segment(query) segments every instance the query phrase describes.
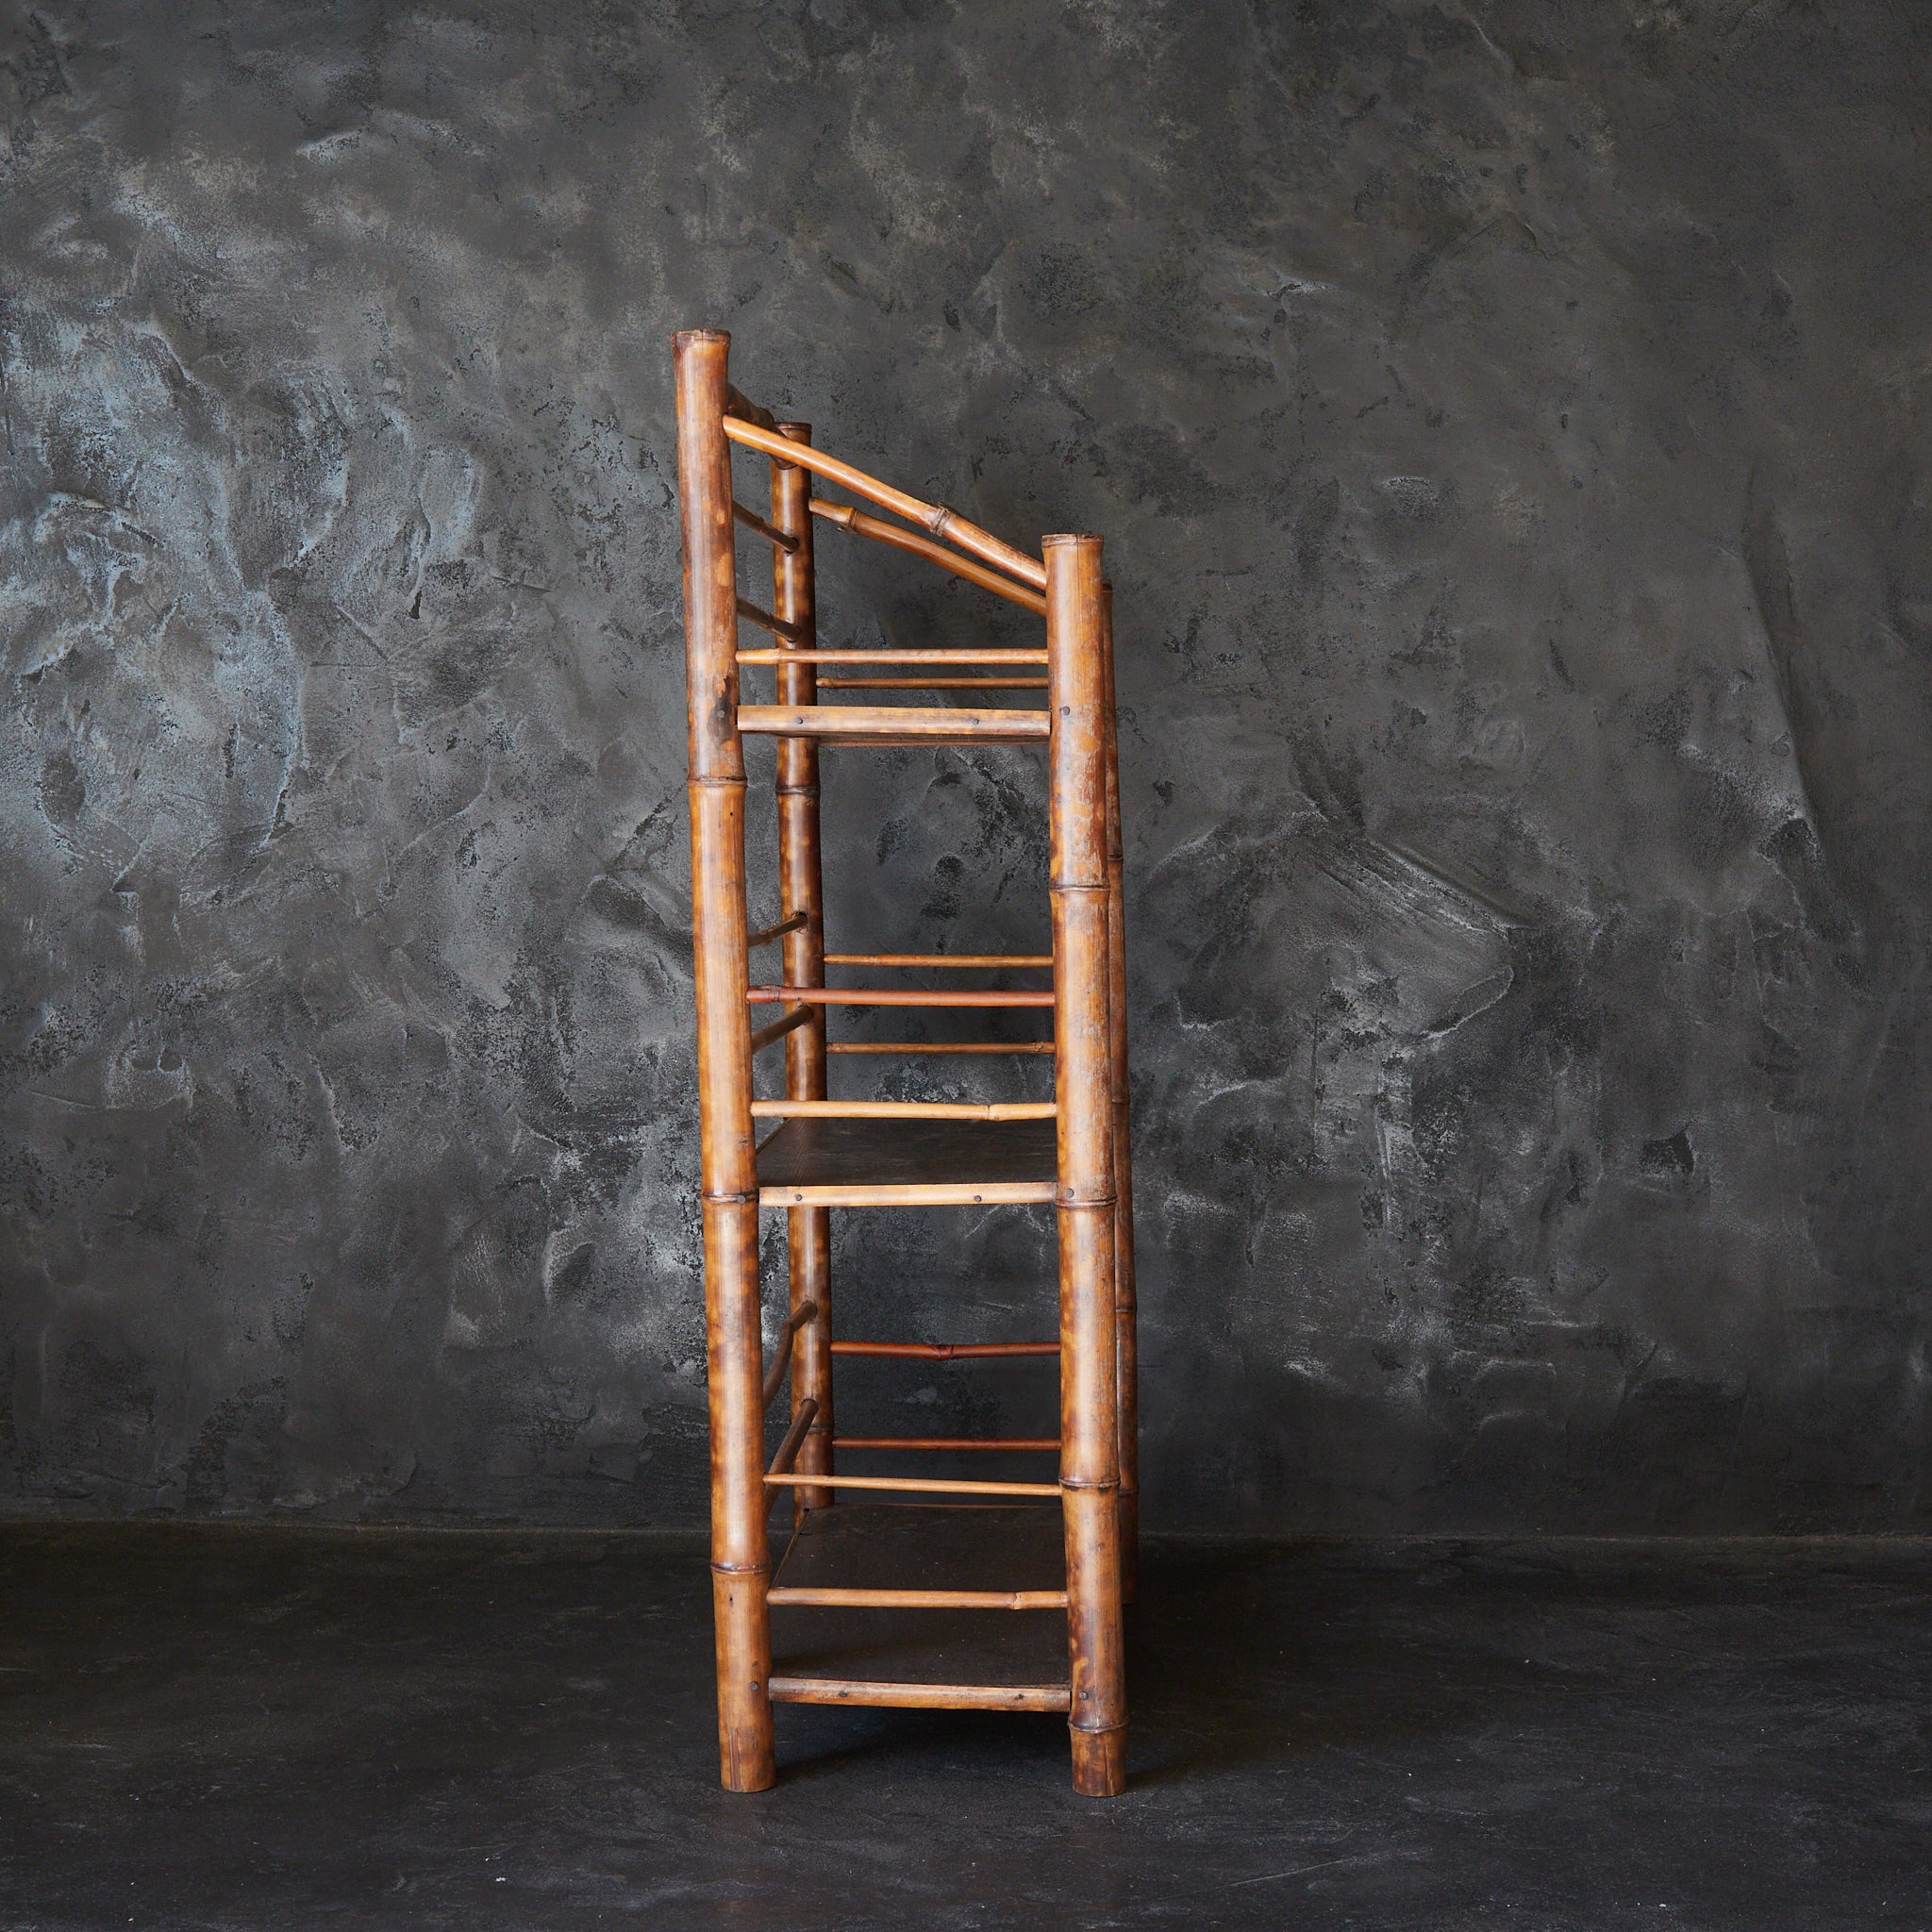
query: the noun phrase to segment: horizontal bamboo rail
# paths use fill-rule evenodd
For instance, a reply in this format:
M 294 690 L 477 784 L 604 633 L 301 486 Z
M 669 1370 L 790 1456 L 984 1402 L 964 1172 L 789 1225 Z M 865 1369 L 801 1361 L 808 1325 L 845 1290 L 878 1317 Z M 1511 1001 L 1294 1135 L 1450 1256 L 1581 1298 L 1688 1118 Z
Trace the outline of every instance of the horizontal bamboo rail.
M 774 1487 L 816 1486 L 900 1492 L 1031 1496 L 1058 1500 L 1062 1492 L 1058 1483 L 1028 1483 L 956 1479 L 836 1475 L 785 1473 L 774 1470 L 766 1474 L 763 1481 Z
M 776 636 L 790 639 L 805 636 L 805 631 L 801 625 L 780 619 L 753 603 L 741 595 L 736 597 L 736 608 L 738 616 L 770 631 Z
M 958 1609 L 1064 1609 L 1067 1601 L 1065 1590 L 1004 1591 L 908 1590 L 800 1586 L 774 1586 L 767 1591 L 767 1602 L 774 1607 L 789 1606 L 802 1607 Z
M 752 986 L 746 991 L 749 1004 L 800 1003 L 819 1006 L 1051 1008 L 1056 995 L 1049 990 L 831 989 L 820 987 Z
M 950 691 L 955 690 L 997 691 L 1043 690 L 1049 686 L 1047 678 L 974 678 L 953 677 L 894 678 L 857 678 L 821 677 L 816 680 L 818 690 Z
M 815 1118 L 824 1119 L 932 1119 L 991 1122 L 1054 1119 L 1058 1111 L 1054 1102 L 972 1103 L 775 1099 L 752 1101 L 750 1109 L 753 1119 Z
M 882 482 L 852 465 L 808 445 L 793 442 L 749 418 L 726 418 L 723 425 L 729 440 L 793 466 L 805 468 L 831 482 L 871 501 L 1025 584 L 1037 591 L 1045 591 L 1046 575 L 1043 563 L 997 539 L 946 507 L 931 505 Z
M 994 1055 L 1007 1054 L 1028 1055 L 1051 1055 L 1055 1053 L 1054 1041 L 1020 1042 L 827 1042 L 825 1050 L 828 1054 L 882 1055 Z
M 1045 597 L 1016 584 L 1009 578 L 959 556 L 957 552 L 896 525 L 884 523 L 850 507 L 813 497 L 810 503 L 811 513 L 834 525 L 933 562 L 958 576 L 1041 615 L 1045 615 Z
M 913 707 L 741 705 L 737 713 L 740 732 L 748 735 L 817 738 L 851 742 L 868 740 L 913 743 L 984 741 L 997 742 L 1047 742 L 1051 732 L 1046 711 L 1019 708 L 980 710 Z
M 817 1412 L 818 1405 L 814 1399 L 808 1398 L 800 1404 L 777 1450 L 765 1478 L 766 1482 L 808 1482 L 813 1479 L 809 1475 L 795 1477 L 789 1474 L 790 1467 Z
M 803 1207 L 887 1207 L 901 1208 L 994 1205 L 1008 1206 L 1050 1203 L 1056 1199 L 1056 1182 L 1046 1180 L 1011 1182 L 841 1183 L 780 1184 L 759 1188 L 759 1207 L 769 1208 Z
M 1068 1685 L 1004 1686 L 808 1678 L 774 1674 L 769 1681 L 769 1694 L 774 1702 L 809 1705 L 909 1708 L 978 1709 L 1053 1714 L 1068 1712 L 1072 1699 Z
M 825 965 L 869 965 L 913 968 L 964 968 L 986 969 L 1009 968 L 1046 969 L 1053 965 L 1053 955 L 990 955 L 826 953 L 824 957 Z
M 943 1361 L 960 1358 L 1056 1356 L 1061 1350 L 1059 1341 L 965 1344 L 936 1344 L 917 1342 L 835 1341 L 830 1344 L 833 1355 L 900 1357 Z
M 1061 1445 L 1060 1438 L 976 1438 L 835 1437 L 833 1443 L 834 1449 L 879 1450 L 1032 1452 L 1058 1452 Z
M 748 935 L 746 942 L 748 949 L 755 949 L 774 942 L 791 932 L 803 929 L 809 922 L 805 912 L 795 912 L 771 927 Z
M 732 506 L 733 516 L 737 522 L 752 529 L 788 554 L 795 553 L 799 546 L 799 539 L 778 529 L 758 514 L 734 499 Z
M 750 1050 L 755 1054 L 808 1022 L 812 1016 L 813 1008 L 808 1006 L 800 1005 L 790 1009 L 778 1019 L 751 1032 Z
M 906 664 L 963 665 L 1040 665 L 1047 662 L 1046 652 L 1037 649 L 941 647 L 898 651 L 877 648 L 788 650 L 758 648 L 737 651 L 736 659 L 741 666 L 769 666 L 809 663 L 901 665 Z
M 763 1385 L 763 1402 L 768 1408 L 781 1387 L 791 1357 L 794 1338 L 798 1329 L 816 1319 L 819 1311 L 816 1302 L 808 1300 L 792 1309 L 780 1328 L 773 1363 L 765 1375 Z

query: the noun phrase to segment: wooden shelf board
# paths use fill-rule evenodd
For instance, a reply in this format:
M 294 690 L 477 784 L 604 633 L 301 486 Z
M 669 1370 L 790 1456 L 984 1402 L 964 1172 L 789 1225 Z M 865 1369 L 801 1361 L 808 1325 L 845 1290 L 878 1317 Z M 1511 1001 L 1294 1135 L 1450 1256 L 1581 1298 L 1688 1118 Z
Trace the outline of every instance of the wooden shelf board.
M 982 1122 L 919 1119 L 841 1119 L 792 1118 L 764 1142 L 758 1154 L 761 1206 L 773 1208 L 810 1205 L 939 1206 L 1053 1202 L 1057 1186 L 1056 1124 L 1052 1121 Z

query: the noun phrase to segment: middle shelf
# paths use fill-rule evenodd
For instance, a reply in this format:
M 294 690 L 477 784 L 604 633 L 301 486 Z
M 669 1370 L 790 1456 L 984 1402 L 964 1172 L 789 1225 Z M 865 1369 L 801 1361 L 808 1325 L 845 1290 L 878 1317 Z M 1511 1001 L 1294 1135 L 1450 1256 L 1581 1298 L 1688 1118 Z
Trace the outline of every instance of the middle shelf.
M 758 1158 L 760 1206 L 770 1208 L 822 1206 L 959 1206 L 1053 1202 L 1057 1193 L 1056 1124 L 1051 1119 L 999 1122 L 915 1119 L 833 1119 L 791 1118 L 760 1146 Z

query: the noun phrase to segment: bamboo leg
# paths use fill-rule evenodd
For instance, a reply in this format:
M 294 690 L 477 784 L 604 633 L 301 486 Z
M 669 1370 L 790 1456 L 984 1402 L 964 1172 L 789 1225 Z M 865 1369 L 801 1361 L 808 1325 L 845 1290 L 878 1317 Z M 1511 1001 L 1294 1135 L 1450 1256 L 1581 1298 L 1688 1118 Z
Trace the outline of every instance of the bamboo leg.
M 767 1542 L 758 1293 L 757 1176 L 751 1116 L 750 1041 L 743 993 L 748 979 L 743 856 L 744 769 L 737 724 L 736 593 L 731 478 L 723 422 L 727 391 L 728 336 L 691 331 L 674 338 L 687 631 L 690 784 L 705 1247 L 714 1601 L 722 1782 L 731 1790 L 760 1791 L 775 1782 L 771 1703 Z
M 1099 538 L 1061 536 L 1045 539 L 1050 696 L 1051 894 L 1055 959 L 1061 1379 L 1061 1488 L 1066 1542 L 1073 1768 L 1074 1789 L 1088 1795 L 1114 1795 L 1124 1790 L 1124 1665 L 1121 1607 L 1114 1288 L 1115 1232 L 1108 980 L 1104 623 Z
M 1124 848 L 1121 825 L 1111 586 L 1103 586 L 1103 648 L 1108 926 L 1109 1049 L 1112 1108 L 1112 1151 L 1115 1200 L 1115 1299 L 1120 1543 L 1124 1602 L 1134 1602 L 1138 1582 L 1138 1418 L 1137 1313 L 1132 1198 L 1124 905 Z
M 780 737 L 776 748 L 781 917 L 805 914 L 805 924 L 783 939 L 786 984 L 815 987 L 824 985 L 823 889 L 820 838 L 819 748 L 814 738 Z M 820 1207 L 788 1211 L 791 1307 L 815 1302 L 820 1313 L 797 1333 L 792 1358 L 791 1391 L 794 1411 L 809 1399 L 817 1408 L 793 1467 L 803 1474 L 834 1474 L 829 1276 L 830 1212 Z M 814 565 L 808 471 L 774 460 L 772 464 L 772 525 L 795 540 L 794 549 L 774 549 L 774 614 L 795 628 L 788 648 L 809 652 L 815 649 Z M 787 1098 L 823 1100 L 826 1095 L 825 1008 L 814 1006 L 808 1020 L 787 1038 Z M 775 672 L 778 704 L 808 707 L 817 702 L 815 665 L 781 663 Z M 794 1519 L 834 1503 L 835 1489 L 806 1487 L 793 1490 Z M 785 422 L 778 430 L 789 441 L 809 444 L 809 425 Z

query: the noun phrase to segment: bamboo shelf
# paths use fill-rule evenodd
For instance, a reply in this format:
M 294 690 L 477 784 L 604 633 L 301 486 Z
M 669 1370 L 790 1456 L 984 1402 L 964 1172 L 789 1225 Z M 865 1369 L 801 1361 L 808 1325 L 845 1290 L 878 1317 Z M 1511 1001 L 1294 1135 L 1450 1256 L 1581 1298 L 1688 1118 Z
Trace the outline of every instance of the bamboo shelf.
M 1097 536 L 1047 536 L 1039 558 L 813 447 L 808 425 L 778 421 L 730 386 L 727 335 L 698 330 L 674 338 L 684 578 L 721 1775 L 728 1790 L 763 1790 L 775 1780 L 773 1706 L 784 1702 L 984 1709 L 1065 1716 L 1076 1790 L 1108 1796 L 1124 1789 L 1124 1604 L 1133 1595 L 1138 1515 L 1136 1359 L 1120 836 L 1110 604 Z M 944 744 L 1037 746 L 1047 758 L 1050 954 L 826 953 L 817 781 L 824 751 Z M 1003 1208 L 1053 1207 L 1060 1249 L 1056 1296 L 1041 1295 L 1038 1339 L 976 1343 L 838 1336 L 828 1255 L 833 1208 Z M 929 563 L 1043 620 L 1043 642 L 1021 649 L 821 649 L 815 608 L 814 524 Z M 1059 1433 L 1032 1438 L 862 1437 L 836 1433 L 832 1365 L 885 1358 L 969 1363 L 1054 1357 L 1059 1377 Z M 921 1055 L 1052 1059 L 1053 1101 L 896 1102 L 831 1096 L 827 1068 Z M 856 1008 L 1037 1011 L 1047 1038 L 863 1041 L 828 1039 L 828 1023 Z M 744 843 L 746 736 L 775 740 L 779 919 L 750 930 Z M 759 1212 L 787 1215 L 790 1308 L 765 1357 L 758 1285 Z M 907 972 L 1047 974 L 1044 987 L 877 984 Z M 739 536 L 769 546 L 771 587 L 740 585 Z M 783 1098 L 754 1096 L 755 1057 L 783 1048 Z M 741 501 L 733 454 L 757 458 L 769 505 Z M 793 1534 L 774 1573 L 769 1514 L 789 1496 Z M 935 1474 L 931 1457 L 967 1453 L 983 1476 Z M 866 974 L 864 985 L 827 984 L 826 966 Z M 767 1411 L 790 1396 L 771 1454 Z M 769 681 L 770 702 L 746 697 L 744 675 Z M 815 496 L 827 484 L 871 508 Z

